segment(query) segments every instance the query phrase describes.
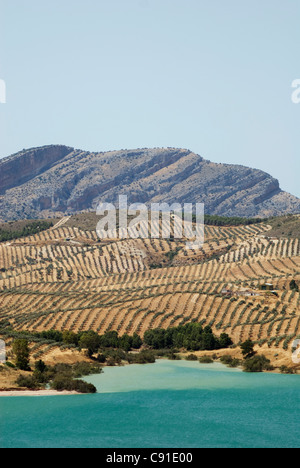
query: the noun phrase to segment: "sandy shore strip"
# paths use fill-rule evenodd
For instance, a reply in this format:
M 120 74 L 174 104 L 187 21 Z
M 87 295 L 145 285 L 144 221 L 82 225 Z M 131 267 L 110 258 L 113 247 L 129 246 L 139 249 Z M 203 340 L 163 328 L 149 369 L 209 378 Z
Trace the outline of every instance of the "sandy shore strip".
M 23 396 L 21 397 L 28 396 L 57 396 L 62 395 L 60 396 L 67 395 L 79 395 L 80 393 L 72 391 L 66 391 L 44 390 L 19 390 L 21 391 L 15 390 L 3 390 L 5 391 L 0 391 L 0 397 L 8 397 Z

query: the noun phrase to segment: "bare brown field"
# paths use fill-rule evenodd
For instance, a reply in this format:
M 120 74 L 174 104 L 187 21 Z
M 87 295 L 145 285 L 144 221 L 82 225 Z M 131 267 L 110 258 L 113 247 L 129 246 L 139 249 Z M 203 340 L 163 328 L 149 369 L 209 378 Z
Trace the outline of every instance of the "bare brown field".
M 0 244 L 0 323 L 9 323 L 16 330 L 42 331 L 51 329 L 81 331 L 92 329 L 101 334 L 109 330 L 117 330 L 120 334 L 136 332 L 142 336 L 148 328 L 172 327 L 195 321 L 211 326 L 216 334 L 228 333 L 236 344 L 250 338 L 262 347 L 266 346 L 286 351 L 296 337 L 300 336 L 300 294 L 289 287 L 292 278 L 300 285 L 300 240 L 296 238 L 272 238 L 268 236 L 271 226 L 260 224 L 248 226 L 228 227 L 205 226 L 206 242 L 201 250 L 187 250 L 183 241 L 159 239 L 113 240 L 99 241 L 95 232 L 68 225 L 71 221 L 66 218 L 53 228 L 30 237 Z M 37 356 L 51 353 L 51 349 L 37 349 L 33 352 Z M 260 286 L 270 283 L 274 292 L 261 291 Z

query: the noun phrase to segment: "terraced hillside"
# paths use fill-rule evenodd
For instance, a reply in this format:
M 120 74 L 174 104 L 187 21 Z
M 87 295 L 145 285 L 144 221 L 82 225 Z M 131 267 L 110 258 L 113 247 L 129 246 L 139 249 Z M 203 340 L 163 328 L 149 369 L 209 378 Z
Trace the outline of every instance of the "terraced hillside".
M 211 326 L 217 335 L 223 332 L 228 333 L 236 344 L 250 338 L 261 346 L 274 346 L 281 350 L 287 350 L 295 338 L 300 336 L 300 293 L 295 289 L 290 290 L 290 284 L 293 279 L 300 285 L 300 238 L 288 236 L 270 237 L 272 226 L 266 223 L 245 226 L 225 227 L 205 226 L 205 244 L 201 250 L 186 250 L 184 241 L 155 239 L 117 240 L 100 241 L 91 227 L 93 223 L 90 213 L 90 225 L 83 215 L 65 218 L 50 229 L 33 235 L 0 244 L 0 323 L 12 326 L 16 330 L 42 331 L 51 329 L 80 331 L 92 329 L 100 333 L 110 330 L 117 330 L 120 334 L 136 332 L 142 336 L 148 328 L 169 327 L 195 321 Z M 300 223 L 299 216 L 294 219 Z

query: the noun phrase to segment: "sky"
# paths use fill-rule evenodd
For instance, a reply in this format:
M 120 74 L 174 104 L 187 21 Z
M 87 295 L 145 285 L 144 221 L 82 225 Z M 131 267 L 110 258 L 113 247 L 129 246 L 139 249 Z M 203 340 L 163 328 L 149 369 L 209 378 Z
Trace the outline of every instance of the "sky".
M 299 155 L 300 133 L 300 98 L 292 101 L 292 83 L 300 77 L 300 0 L 133 0 L 0 0 L 0 84 L 6 84 L 5 103 L 0 102 L 0 158 L 24 149 L 51 144 L 62 144 L 89 151 L 103 151 L 151 147 L 168 147 L 187 148 L 214 162 L 240 164 L 266 171 L 279 180 L 281 188 L 300 197 L 300 160 Z

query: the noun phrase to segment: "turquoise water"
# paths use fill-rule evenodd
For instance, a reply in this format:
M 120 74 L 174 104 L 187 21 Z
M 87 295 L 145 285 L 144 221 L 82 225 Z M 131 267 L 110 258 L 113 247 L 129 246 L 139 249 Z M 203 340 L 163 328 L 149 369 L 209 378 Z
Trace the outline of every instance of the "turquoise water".
M 219 364 L 207 365 L 182 361 L 159 361 L 155 364 L 105 369 L 104 374 L 90 377 L 85 380 L 95 383 L 100 393 L 93 395 L 60 396 L 52 397 L 0 397 L 0 448 L 15 447 L 19 448 L 28 447 L 137 448 L 250 447 L 279 447 L 298 448 L 300 444 L 300 376 L 271 374 L 247 374 L 235 369 L 230 369 Z

